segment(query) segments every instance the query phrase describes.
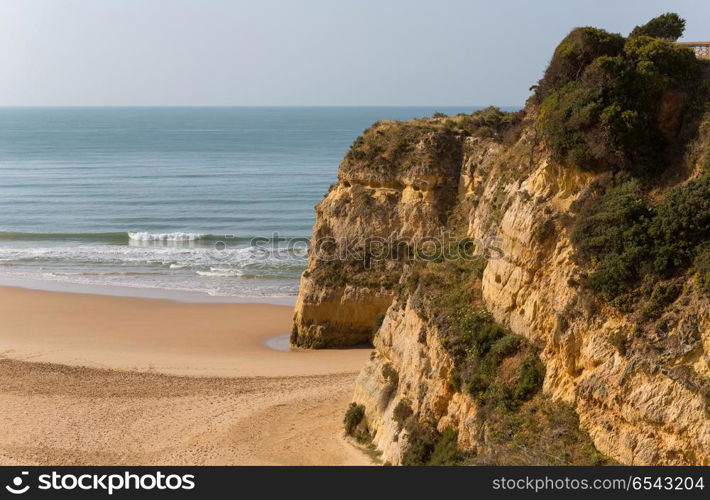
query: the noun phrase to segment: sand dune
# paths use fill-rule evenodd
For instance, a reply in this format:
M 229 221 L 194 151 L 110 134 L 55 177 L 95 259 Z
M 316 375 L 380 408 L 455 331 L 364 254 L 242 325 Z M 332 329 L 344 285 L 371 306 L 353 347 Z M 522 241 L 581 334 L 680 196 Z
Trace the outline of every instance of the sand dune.
M 201 464 L 367 465 L 370 459 L 342 439 L 342 415 L 351 397 L 355 375 L 370 351 L 356 350 L 306 352 L 280 352 L 266 347 L 263 342 L 288 329 L 292 309 L 281 306 L 234 304 L 185 304 L 167 301 L 106 297 L 4 288 L 0 290 L 0 464 L 144 464 L 148 465 Z

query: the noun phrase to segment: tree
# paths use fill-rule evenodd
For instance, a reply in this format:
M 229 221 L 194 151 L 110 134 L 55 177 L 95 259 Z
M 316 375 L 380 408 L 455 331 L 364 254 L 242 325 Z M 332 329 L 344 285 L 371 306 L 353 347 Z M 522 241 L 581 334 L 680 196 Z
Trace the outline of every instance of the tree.
M 666 13 L 651 20 L 644 25 L 635 27 L 629 35 L 629 38 L 644 35 L 656 38 L 668 39 L 674 41 L 681 37 L 684 31 L 685 25 L 685 20 L 675 13 Z

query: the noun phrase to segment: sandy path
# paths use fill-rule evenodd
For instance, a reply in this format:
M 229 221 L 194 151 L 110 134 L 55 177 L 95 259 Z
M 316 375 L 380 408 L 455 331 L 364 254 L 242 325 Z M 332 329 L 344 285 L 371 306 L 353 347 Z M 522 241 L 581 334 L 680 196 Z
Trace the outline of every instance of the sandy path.
M 194 378 L 69 367 L 59 365 L 0 360 L 0 464 L 124 465 L 281 464 L 368 465 L 367 458 L 342 439 L 342 414 L 352 394 L 353 375 L 314 376 L 281 378 Z
M 263 342 L 271 334 L 283 332 L 290 322 L 290 307 L 234 304 L 183 304 L 145 299 L 130 299 L 8 289 L 0 289 L 0 386 L 0 465 L 24 464 L 53 465 L 86 464 L 196 465 L 201 464 L 368 465 L 370 459 L 342 439 L 342 416 L 351 397 L 355 377 L 369 350 L 279 352 L 264 347 Z M 229 317 L 240 317 L 236 327 L 225 328 L 222 323 Z M 132 320 L 123 322 L 123 329 L 116 329 L 114 321 L 127 313 Z M 64 363 L 30 362 L 26 360 L 60 361 Z M 124 370 L 127 366 L 150 371 Z M 169 373 L 200 374 L 195 377 Z M 162 342 L 170 342 L 169 348 L 162 347 Z M 155 325 L 170 325 L 165 330 Z

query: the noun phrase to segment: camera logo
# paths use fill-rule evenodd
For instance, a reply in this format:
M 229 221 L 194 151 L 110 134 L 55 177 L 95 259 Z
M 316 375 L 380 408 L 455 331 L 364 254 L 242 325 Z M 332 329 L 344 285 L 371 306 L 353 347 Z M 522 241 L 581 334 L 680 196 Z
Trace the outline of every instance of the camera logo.
M 26 493 L 29 490 L 30 486 L 28 485 L 21 487 L 23 483 L 23 476 L 27 476 L 29 474 L 27 471 L 23 471 L 20 476 L 15 477 L 12 481 L 12 485 L 6 485 L 6 489 L 11 493 L 17 495 Z

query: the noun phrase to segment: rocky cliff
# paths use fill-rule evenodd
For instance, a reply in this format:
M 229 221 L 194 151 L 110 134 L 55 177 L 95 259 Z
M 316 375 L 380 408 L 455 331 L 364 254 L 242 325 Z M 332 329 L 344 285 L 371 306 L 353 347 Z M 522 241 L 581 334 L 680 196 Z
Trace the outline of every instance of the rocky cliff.
M 301 346 L 331 347 L 371 342 L 375 350 L 357 380 L 352 410 L 361 409 L 350 430 L 379 449 L 384 461 L 394 464 L 435 463 L 464 459 L 476 463 L 541 463 L 710 464 L 710 289 L 709 224 L 710 117 L 701 113 L 708 96 L 699 90 L 700 99 L 674 118 L 673 138 L 662 153 L 666 166 L 645 177 L 633 169 L 644 161 L 630 149 L 607 152 L 589 127 L 573 140 L 578 153 L 584 145 L 585 160 L 557 147 L 545 120 L 551 104 L 544 96 L 531 99 L 523 112 L 510 115 L 491 109 L 469 115 L 377 123 L 358 139 L 341 164 L 338 182 L 318 206 L 308 271 L 303 274 L 291 342 Z M 475 249 L 476 258 L 422 252 L 422 246 L 445 233 Z M 678 92 L 665 92 L 652 107 L 658 130 L 667 133 L 668 109 L 679 110 Z M 376 253 L 368 239 L 381 237 Z M 625 227 L 611 238 L 604 231 Z M 608 157 L 618 162 L 619 168 L 609 168 Z
M 308 268 L 302 276 L 291 341 L 295 345 L 307 347 L 331 347 L 366 343 L 370 341 L 377 318 L 383 315 L 392 302 L 394 287 L 399 280 L 406 257 L 381 259 L 367 253 L 375 251 L 382 252 L 391 240 L 406 244 L 413 240 L 438 235 L 455 201 L 458 185 L 458 172 L 462 159 L 462 135 L 448 128 L 412 123 L 381 122 L 374 125 L 357 141 L 340 166 L 337 185 L 332 186 L 327 196 L 317 207 Z

